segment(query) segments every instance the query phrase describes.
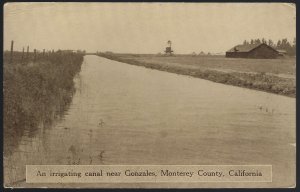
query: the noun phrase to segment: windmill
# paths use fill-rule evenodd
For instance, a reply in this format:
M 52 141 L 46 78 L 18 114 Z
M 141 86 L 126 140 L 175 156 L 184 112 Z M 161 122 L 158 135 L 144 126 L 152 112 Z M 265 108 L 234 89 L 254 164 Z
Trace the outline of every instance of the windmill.
M 172 55 L 173 53 L 173 51 L 171 47 L 172 43 L 169 39 L 167 42 L 167 46 L 165 52 L 166 55 Z
M 167 44 L 170 48 L 172 43 L 170 40 L 168 40 Z

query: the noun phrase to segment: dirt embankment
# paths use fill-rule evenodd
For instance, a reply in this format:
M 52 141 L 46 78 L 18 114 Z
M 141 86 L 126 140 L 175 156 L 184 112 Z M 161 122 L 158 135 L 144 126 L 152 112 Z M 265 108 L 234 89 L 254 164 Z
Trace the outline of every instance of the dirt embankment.
M 132 56 L 132 55 L 129 56 L 125 54 L 106 54 L 102 53 L 97 55 L 109 59 L 130 64 L 158 70 L 165 71 L 178 74 L 187 75 L 208 80 L 215 82 L 258 90 L 264 91 L 268 92 L 287 96 L 292 97 L 296 97 L 296 87 L 295 78 L 285 78 L 275 74 L 255 71 L 251 72 L 228 70 L 222 68 L 224 67 L 215 68 L 201 67 L 182 64 L 185 61 L 179 61 L 182 63 L 175 62 L 166 64 L 162 62 L 153 62 L 153 59 L 149 59 L 147 62 L 147 58 L 142 58 L 137 55 Z M 224 61 L 228 62 L 224 57 Z M 203 63 L 206 61 L 202 59 Z

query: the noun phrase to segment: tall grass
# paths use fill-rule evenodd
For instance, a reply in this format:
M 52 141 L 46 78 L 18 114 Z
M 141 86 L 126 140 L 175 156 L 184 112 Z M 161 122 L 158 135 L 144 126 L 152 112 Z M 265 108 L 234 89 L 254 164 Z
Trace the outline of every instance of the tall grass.
M 38 127 L 39 124 L 51 124 L 52 120 L 62 115 L 71 102 L 73 95 L 75 91 L 73 79 L 76 74 L 80 71 L 83 58 L 83 54 L 77 53 L 72 53 L 57 52 L 38 57 L 33 63 L 33 53 L 30 53 L 30 57 L 21 62 L 20 58 L 22 53 L 14 53 L 14 59 L 12 63 L 9 63 L 8 54 L 4 54 L 4 76 L 3 83 L 4 113 L 3 117 L 4 123 L 4 155 L 10 154 L 18 145 L 20 137 L 26 132 L 33 134 Z

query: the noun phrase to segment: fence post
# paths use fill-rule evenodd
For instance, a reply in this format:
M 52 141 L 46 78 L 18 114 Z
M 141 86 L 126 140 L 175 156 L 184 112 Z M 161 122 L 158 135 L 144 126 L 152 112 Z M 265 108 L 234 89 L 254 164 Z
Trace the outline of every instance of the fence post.
M 27 54 L 26 59 L 28 62 L 29 58 L 29 46 L 27 46 Z
M 24 55 L 24 48 L 23 46 L 22 52 L 21 63 L 23 63 Z
M 36 60 L 36 51 L 38 50 L 34 49 L 34 63 Z
M 13 61 L 13 49 L 14 41 L 12 39 L 11 44 L 11 50 L 10 59 L 10 63 L 14 62 Z

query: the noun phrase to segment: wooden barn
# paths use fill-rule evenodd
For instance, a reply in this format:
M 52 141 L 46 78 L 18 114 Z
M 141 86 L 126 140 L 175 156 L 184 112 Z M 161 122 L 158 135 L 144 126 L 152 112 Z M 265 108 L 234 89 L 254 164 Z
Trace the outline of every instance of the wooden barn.
M 256 44 L 242 45 L 238 45 L 226 52 L 226 57 L 233 58 L 249 58 L 268 59 L 273 59 L 278 57 L 279 55 L 278 51 L 271 47 L 266 44 L 262 43 L 263 44 Z

